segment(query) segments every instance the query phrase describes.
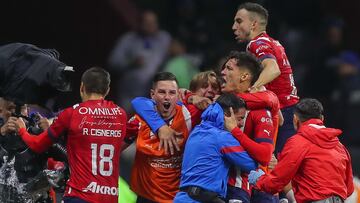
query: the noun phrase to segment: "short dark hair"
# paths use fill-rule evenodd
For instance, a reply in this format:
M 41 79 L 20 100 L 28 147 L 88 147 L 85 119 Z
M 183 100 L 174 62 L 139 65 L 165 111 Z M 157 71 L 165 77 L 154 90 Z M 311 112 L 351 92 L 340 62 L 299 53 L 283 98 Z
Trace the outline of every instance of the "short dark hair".
M 233 51 L 232 50 L 228 56 L 227 57 L 227 61 L 226 59 L 225 63 L 230 60 L 230 59 L 234 59 L 237 61 L 236 65 L 240 68 L 244 68 L 250 71 L 252 77 L 250 82 L 252 86 L 257 80 L 258 80 L 259 76 L 263 69 L 263 67 L 260 62 L 253 54 L 245 52 Z M 224 63 L 222 69 L 224 69 L 225 65 Z
M 89 93 L 95 93 L 103 95 L 106 95 L 110 85 L 110 73 L 105 70 L 99 67 L 93 67 L 87 70 L 82 74 L 81 81 L 83 84 L 86 92 Z
M 242 108 L 246 108 L 246 104 L 244 100 L 231 93 L 223 93 L 217 98 L 216 102 L 221 106 L 223 110 L 226 115 L 230 115 L 230 107 L 232 107 L 235 113 L 236 112 Z
M 214 71 L 204 71 L 206 72 L 201 72 L 195 75 L 190 82 L 189 89 L 190 91 L 194 92 L 198 90 L 204 86 L 208 84 L 208 81 L 214 87 L 216 87 L 219 91 L 220 89 L 220 81 L 218 77 Z M 211 80 L 212 76 L 215 80 Z
M 303 122 L 313 118 L 319 119 L 322 117 L 323 113 L 323 107 L 321 103 L 316 99 L 310 98 L 305 98 L 301 100 L 300 101 L 295 107 L 294 113 L 298 116 L 300 121 Z
M 154 77 L 152 83 L 152 88 L 155 89 L 155 87 L 157 84 L 157 82 L 162 81 L 175 81 L 177 85 L 178 83 L 177 79 L 175 75 L 169 72 L 158 72 Z
M 267 24 L 269 15 L 267 10 L 262 6 L 260 4 L 249 2 L 245 2 L 247 3 L 240 4 L 238 8 L 238 10 L 244 9 L 250 12 L 254 12 L 255 13 L 262 18 L 263 22 L 261 22 L 263 26 L 266 26 Z

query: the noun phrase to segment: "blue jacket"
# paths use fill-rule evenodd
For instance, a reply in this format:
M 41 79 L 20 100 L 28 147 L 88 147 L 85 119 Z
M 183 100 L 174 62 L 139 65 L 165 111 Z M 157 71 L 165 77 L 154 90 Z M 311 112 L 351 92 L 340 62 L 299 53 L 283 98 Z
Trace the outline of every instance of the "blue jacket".
M 180 188 L 188 186 L 198 186 L 217 193 L 224 198 L 226 194 L 229 168 L 231 165 L 235 165 L 241 168 L 242 171 L 248 172 L 257 168 L 257 164 L 256 163 L 240 145 L 240 144 L 228 131 L 224 130 L 224 113 L 220 105 L 215 103 L 210 105 L 202 115 L 202 121 L 190 134 L 185 147 L 182 166 Z M 185 192 L 179 192 L 175 197 L 174 202 L 197 202 L 190 198 Z

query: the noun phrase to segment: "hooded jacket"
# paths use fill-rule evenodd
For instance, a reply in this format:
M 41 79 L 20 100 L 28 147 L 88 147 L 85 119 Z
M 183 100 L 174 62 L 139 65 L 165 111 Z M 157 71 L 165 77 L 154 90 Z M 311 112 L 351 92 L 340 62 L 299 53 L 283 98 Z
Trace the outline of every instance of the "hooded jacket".
M 48 105 L 47 107 L 54 111 L 58 110 L 48 102 L 49 99 L 57 97 L 62 92 L 67 92 L 71 91 L 73 71 L 72 67 L 67 66 L 63 62 L 59 61 L 59 53 L 54 49 L 41 49 L 31 44 L 17 43 L 12 43 L 0 47 L 0 96 L 19 104 L 36 104 L 43 106 Z
M 344 146 L 340 142 L 338 137 L 342 132 L 340 129 L 326 128 L 321 120 L 317 119 L 310 119 L 302 124 L 296 134 L 288 140 L 279 158 L 278 164 L 270 174 L 260 177 L 256 184 L 256 188 L 272 193 L 280 192 L 285 185 L 291 181 L 297 202 L 300 203 L 325 199 L 336 195 L 344 199 L 351 195 L 354 189 L 352 178 L 353 180 L 351 161 L 350 155 Z
M 202 121 L 190 134 L 185 146 L 181 174 L 180 189 L 189 186 L 197 186 L 210 191 L 215 192 L 221 197 L 225 197 L 227 186 L 229 166 L 236 165 L 244 171 L 248 172 L 257 168 L 257 164 L 255 162 L 240 145 L 240 143 L 232 136 L 230 132 L 224 130 L 224 113 L 220 105 L 216 103 L 210 105 L 202 115 Z M 174 202 L 197 202 L 191 199 L 185 192 L 179 192 L 175 197 Z

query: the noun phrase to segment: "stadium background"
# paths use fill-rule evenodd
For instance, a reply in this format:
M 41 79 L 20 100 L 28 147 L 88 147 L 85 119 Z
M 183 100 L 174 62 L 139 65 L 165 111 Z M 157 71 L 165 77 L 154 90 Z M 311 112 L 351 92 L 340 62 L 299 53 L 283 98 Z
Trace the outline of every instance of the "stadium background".
M 10 0 L 0 2 L 0 19 L 1 23 L 0 38 L 0 45 L 15 42 L 31 43 L 43 48 L 55 48 L 60 52 L 62 61 L 75 67 L 77 71 L 77 78 L 74 91 L 58 103 L 62 106 L 68 106 L 80 101 L 77 90 L 79 78 L 84 69 L 94 65 L 106 68 L 109 54 L 113 48 L 118 37 L 137 26 L 136 15 L 143 9 L 152 9 L 158 14 L 161 28 L 170 32 L 172 36 L 180 37 L 187 46 L 189 52 L 202 54 L 203 59 L 199 68 L 203 70 L 216 66 L 219 59 L 233 49 L 243 50 L 245 46 L 236 44 L 232 32 L 231 27 L 236 8 L 243 1 L 229 0 L 123 0 L 79 0 L 75 1 L 43 0 L 32 1 Z M 270 16 L 269 20 L 268 33 L 283 44 L 287 51 L 293 70 L 300 97 L 316 97 L 324 103 L 326 113 L 327 125 L 333 127 L 338 127 L 344 129 L 344 134 L 341 138 L 344 144 L 349 147 L 353 161 L 354 174 L 359 176 L 360 170 L 360 100 L 355 101 L 343 108 L 342 103 L 333 102 L 333 92 L 339 88 L 339 77 L 333 69 L 329 69 L 324 65 L 329 58 L 326 39 L 328 27 L 335 26 L 343 32 L 343 39 L 338 51 L 349 50 L 355 53 L 360 53 L 360 31 L 358 22 L 360 18 L 360 1 L 356 0 L 341 1 L 331 0 L 306 0 L 302 1 L 288 0 L 281 0 L 275 1 L 263 0 L 257 2 L 262 4 L 269 10 Z M 122 165 L 122 174 L 128 179 L 129 164 L 124 161 Z M 190 37 L 180 36 L 180 26 L 190 32 Z M 112 91 L 109 98 L 115 98 L 116 91 Z M 360 86 L 353 88 L 359 92 Z M 111 89 L 116 90 L 114 84 Z

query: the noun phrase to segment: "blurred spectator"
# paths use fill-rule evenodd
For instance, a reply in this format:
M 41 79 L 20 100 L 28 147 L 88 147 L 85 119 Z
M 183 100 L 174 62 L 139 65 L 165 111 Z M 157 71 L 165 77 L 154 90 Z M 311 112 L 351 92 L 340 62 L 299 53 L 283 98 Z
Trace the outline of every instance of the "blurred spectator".
M 165 65 L 164 70 L 164 71 L 173 73 L 176 77 L 178 81 L 180 89 L 181 88 L 188 88 L 190 82 L 193 76 L 198 72 L 197 68 L 192 62 L 190 57 L 186 52 L 186 48 L 185 44 L 181 41 L 177 39 L 173 39 L 170 46 L 169 51 L 169 53 L 170 57 Z
M 151 11 L 144 11 L 139 22 L 139 29 L 135 31 L 131 31 L 122 36 L 117 43 L 112 52 L 109 59 L 109 65 L 113 72 L 117 74 L 118 76 L 117 80 L 118 96 L 117 102 L 127 110 L 130 108 L 130 100 L 136 96 L 145 96 L 150 85 L 151 80 L 163 62 L 170 43 L 171 36 L 165 31 L 159 29 L 157 15 Z
M 333 114 L 334 121 L 338 126 L 344 129 L 344 133 L 347 134 L 344 141 L 348 144 L 353 143 L 359 143 L 360 139 L 357 136 L 360 132 L 358 128 L 358 121 L 357 116 L 360 112 L 360 59 L 358 54 L 354 52 L 350 51 L 342 51 L 337 60 L 334 60 L 334 63 L 337 64 L 336 69 L 339 81 L 337 88 L 333 91 L 332 96 L 333 107 L 334 115 Z
M 336 19 L 331 19 L 326 22 L 321 34 L 316 41 L 310 42 L 313 46 L 308 48 L 309 62 L 311 68 L 309 68 L 305 77 L 305 81 L 312 81 L 311 83 L 307 82 L 304 83 L 304 91 L 306 94 L 306 96 L 316 97 L 322 102 L 325 108 L 329 110 L 325 115 L 331 115 L 332 108 L 330 105 L 330 98 L 329 96 L 336 87 L 338 82 L 338 79 L 336 75 L 336 71 L 334 66 L 336 66 L 335 60 L 343 49 L 344 45 L 343 34 L 343 30 L 344 24 L 342 20 L 335 18 Z M 330 123 L 332 123 L 330 118 Z

